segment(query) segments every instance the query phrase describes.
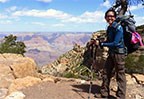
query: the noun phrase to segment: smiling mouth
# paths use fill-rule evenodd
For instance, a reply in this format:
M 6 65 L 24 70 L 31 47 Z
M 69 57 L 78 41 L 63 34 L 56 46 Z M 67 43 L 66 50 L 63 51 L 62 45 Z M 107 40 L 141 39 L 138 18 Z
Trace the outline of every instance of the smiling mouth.
M 108 22 L 112 22 L 114 20 L 108 20 Z

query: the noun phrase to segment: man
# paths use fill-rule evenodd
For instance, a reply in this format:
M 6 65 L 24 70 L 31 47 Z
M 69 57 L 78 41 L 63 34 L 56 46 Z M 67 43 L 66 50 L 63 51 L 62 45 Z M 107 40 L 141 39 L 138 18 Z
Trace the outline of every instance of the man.
M 104 42 L 97 42 L 97 45 L 104 46 L 108 47 L 109 49 L 108 53 L 109 55 L 106 61 L 103 72 L 103 80 L 101 88 L 101 98 L 108 98 L 110 95 L 110 91 L 109 87 L 111 78 L 113 74 L 113 69 L 115 68 L 117 84 L 118 84 L 118 89 L 116 93 L 117 98 L 120 99 L 125 99 L 126 91 L 126 85 L 125 68 L 125 64 L 124 59 L 125 61 L 125 55 L 127 51 L 126 51 L 123 38 L 123 29 L 121 25 L 117 26 L 117 28 L 113 28 L 113 27 L 115 24 L 116 17 L 116 13 L 112 8 L 105 13 L 105 18 L 107 22 L 109 25 L 107 29 L 107 40 Z

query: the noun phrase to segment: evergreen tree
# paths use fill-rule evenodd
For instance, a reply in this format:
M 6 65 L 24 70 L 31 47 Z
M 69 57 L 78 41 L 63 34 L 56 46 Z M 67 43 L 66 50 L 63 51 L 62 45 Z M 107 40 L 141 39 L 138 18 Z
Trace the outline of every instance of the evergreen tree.
M 11 34 L 12 35 L 6 36 L 4 37 L 6 38 L 4 38 L 2 43 L 0 45 L 0 53 L 13 53 L 20 54 L 24 55 L 25 51 L 26 53 L 25 49 L 26 47 L 24 43 L 20 41 L 16 41 L 17 39 L 17 37 Z

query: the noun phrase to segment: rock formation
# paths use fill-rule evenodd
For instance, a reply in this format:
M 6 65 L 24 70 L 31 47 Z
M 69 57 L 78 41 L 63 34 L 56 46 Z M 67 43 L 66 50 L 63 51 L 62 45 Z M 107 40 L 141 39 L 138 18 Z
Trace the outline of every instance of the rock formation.
M 38 70 L 38 68 L 34 60 L 28 57 L 24 57 L 21 55 L 14 54 L 10 54 L 6 53 L 8 54 L 0 54 L 0 85 L 0 99 L 8 94 L 12 93 L 24 88 L 35 85 L 36 84 L 41 83 L 43 81 L 53 81 L 54 83 L 54 79 L 47 75 L 42 75 L 37 72 Z M 10 98 L 5 98 L 8 99 L 12 99 Z

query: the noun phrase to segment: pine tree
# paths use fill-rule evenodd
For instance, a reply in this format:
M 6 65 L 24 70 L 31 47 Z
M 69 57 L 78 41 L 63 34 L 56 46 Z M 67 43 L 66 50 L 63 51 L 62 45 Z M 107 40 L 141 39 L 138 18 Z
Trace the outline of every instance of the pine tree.
M 24 56 L 25 51 L 26 53 L 25 49 L 26 47 L 24 43 L 20 41 L 16 41 L 17 39 L 17 37 L 11 34 L 12 35 L 6 36 L 4 37 L 6 38 L 4 38 L 2 43 L 0 45 L 0 53 L 11 53 L 22 54 Z

